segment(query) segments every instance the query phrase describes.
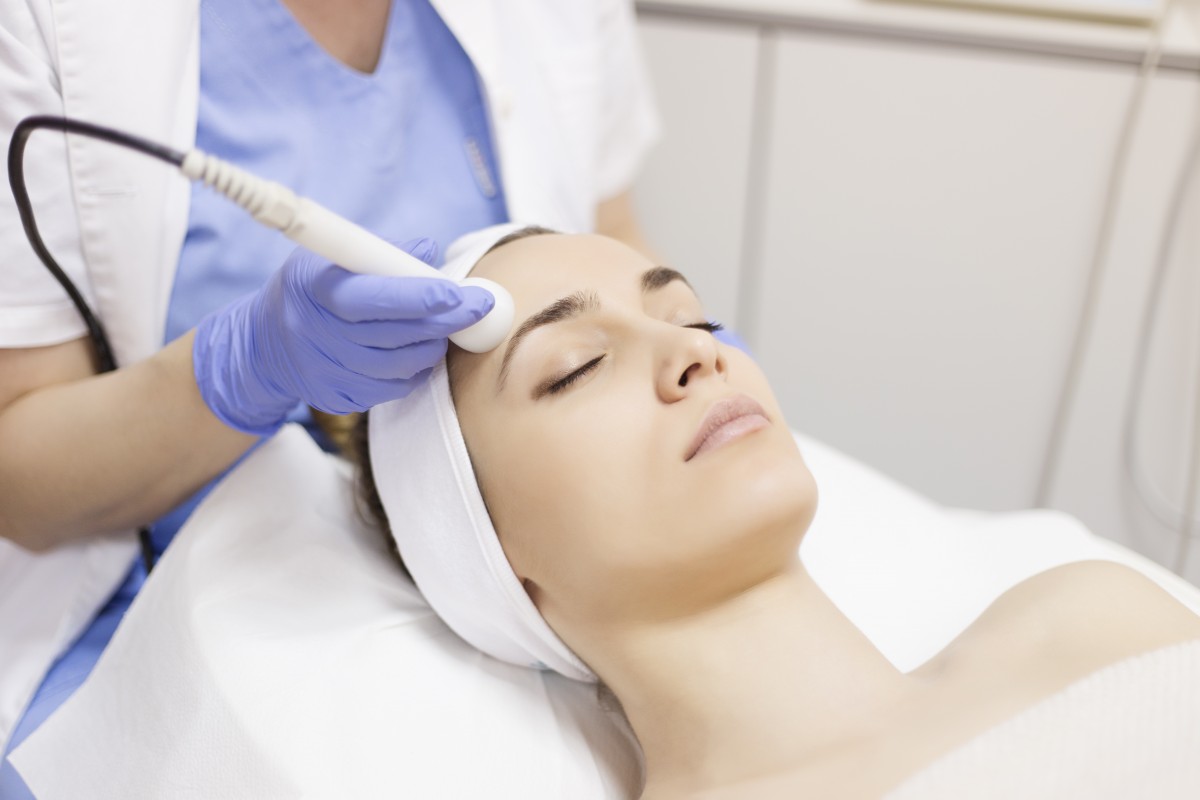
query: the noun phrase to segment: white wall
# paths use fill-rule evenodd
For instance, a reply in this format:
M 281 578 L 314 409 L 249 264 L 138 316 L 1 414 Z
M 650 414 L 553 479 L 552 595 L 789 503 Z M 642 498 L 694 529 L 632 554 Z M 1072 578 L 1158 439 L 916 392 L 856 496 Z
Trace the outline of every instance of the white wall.
M 741 284 L 738 267 L 742 256 L 744 212 L 747 200 L 758 35 L 753 29 L 650 18 L 640 22 L 644 51 L 654 78 L 658 104 L 664 123 L 663 137 L 639 182 L 637 194 L 639 217 L 674 265 L 685 271 L 706 303 L 708 313 L 728 325 L 738 327 L 737 309 Z
M 1175 75 L 1158 78 L 1149 97 L 1143 125 L 1139 129 L 1109 261 L 1098 293 L 1093 330 L 1085 352 L 1078 391 L 1066 429 L 1065 444 L 1053 484 L 1052 503 L 1082 517 L 1088 524 L 1174 568 L 1181 524 L 1172 527 L 1159 523 L 1133 488 L 1132 477 L 1125 464 L 1122 446 L 1139 328 L 1175 185 L 1181 179 L 1190 191 L 1168 259 L 1162 304 L 1153 322 L 1150 355 L 1138 425 L 1137 460 L 1149 494 L 1161 497 L 1164 512 L 1183 509 L 1186 453 L 1192 439 L 1200 351 L 1200 228 L 1194 223 L 1200 216 L 1196 169 L 1184 172 L 1185 153 L 1200 133 L 1199 89 L 1193 76 Z M 1200 560 L 1194 557 L 1183 574 L 1200 582 Z

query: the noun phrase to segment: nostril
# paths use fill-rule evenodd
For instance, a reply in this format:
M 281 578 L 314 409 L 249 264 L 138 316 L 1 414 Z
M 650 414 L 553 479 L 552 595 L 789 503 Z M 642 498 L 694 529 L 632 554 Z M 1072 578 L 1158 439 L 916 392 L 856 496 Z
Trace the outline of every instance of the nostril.
M 698 363 L 693 363 L 682 373 L 678 382 L 678 387 L 686 387 L 689 381 L 689 377 L 692 371 L 700 367 Z

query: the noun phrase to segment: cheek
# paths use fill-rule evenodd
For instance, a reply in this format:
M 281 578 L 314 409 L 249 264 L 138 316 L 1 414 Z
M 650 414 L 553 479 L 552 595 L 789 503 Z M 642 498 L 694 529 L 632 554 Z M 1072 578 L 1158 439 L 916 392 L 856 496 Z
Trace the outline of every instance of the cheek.
M 773 424 L 762 432 L 762 441 L 744 450 L 743 457 L 716 459 L 704 467 L 715 473 L 701 477 L 712 489 L 698 494 L 705 499 L 692 506 L 698 517 L 710 520 L 711 527 L 728 526 L 728 530 L 746 532 L 780 526 L 803 533 L 815 513 L 817 498 L 816 484 L 801 455 L 768 381 L 756 362 L 738 349 L 725 348 L 728 365 L 727 379 L 731 387 L 744 391 L 762 404 Z
M 580 396 L 540 407 L 490 407 L 471 417 L 489 422 L 473 433 L 463 427 L 494 523 L 515 572 L 540 584 L 547 597 L 566 598 L 577 612 L 601 615 L 621 611 L 614 606 L 690 601 L 698 586 L 716 594 L 740 590 L 741 585 L 795 557 L 799 541 L 816 507 L 816 490 L 761 371 L 738 353 L 730 361 L 729 383 L 762 401 L 774 422 L 760 446 L 686 465 L 681 457 L 691 432 L 643 392 L 608 386 L 601 397 Z
M 501 425 L 491 426 L 471 450 L 493 520 L 509 558 L 518 574 L 544 585 L 576 585 L 594 580 L 602 563 L 620 561 L 619 551 L 635 552 L 632 542 L 645 538 L 639 534 L 652 514 L 651 498 L 662 492 L 655 482 L 661 470 L 655 469 L 654 425 L 643 408 L 639 414 L 610 395 L 603 403 L 564 405 L 544 413 L 516 413 Z

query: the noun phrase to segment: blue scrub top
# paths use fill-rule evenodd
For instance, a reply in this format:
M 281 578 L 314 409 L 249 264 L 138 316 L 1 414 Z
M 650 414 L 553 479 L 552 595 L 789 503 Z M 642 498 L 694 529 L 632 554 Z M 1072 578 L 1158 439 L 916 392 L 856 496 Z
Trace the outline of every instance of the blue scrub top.
M 201 0 L 200 94 L 196 146 L 267 178 L 278 181 L 391 240 L 432 237 L 443 249 L 460 234 L 508 219 L 478 77 L 463 49 L 427 0 L 392 0 L 381 59 L 371 75 L 353 70 L 322 50 L 279 0 Z M 204 315 L 261 286 L 295 247 L 287 238 L 254 222 L 246 213 L 200 184 L 193 184 L 187 232 L 170 301 L 164 340 L 171 341 L 195 326 Z M 87 629 L 51 669 L 10 740 L 10 750 L 32 733 L 87 677 L 146 577 L 139 558 L 125 581 Z M 153 525 L 154 549 L 161 554 L 208 488 Z M 6 758 L 0 768 L 0 799 L 13 800 L 32 797 Z M 308 411 L 299 407 L 292 418 L 306 422 Z

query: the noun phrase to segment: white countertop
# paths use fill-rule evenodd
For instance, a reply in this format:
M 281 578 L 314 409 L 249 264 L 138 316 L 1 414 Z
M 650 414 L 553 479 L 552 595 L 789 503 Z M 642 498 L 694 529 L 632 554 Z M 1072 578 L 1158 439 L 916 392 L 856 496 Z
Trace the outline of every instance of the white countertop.
M 639 13 L 728 20 L 756 24 L 913 38 L 1139 64 L 1150 38 L 1150 25 L 988 10 L 966 5 L 942 5 L 872 0 L 637 0 Z M 1200 9 L 1195 6 L 1200 0 L 1177 0 L 1164 27 L 1163 53 L 1159 68 L 1200 71 Z M 1052 0 L 1056 2 L 1103 2 L 1107 0 Z

